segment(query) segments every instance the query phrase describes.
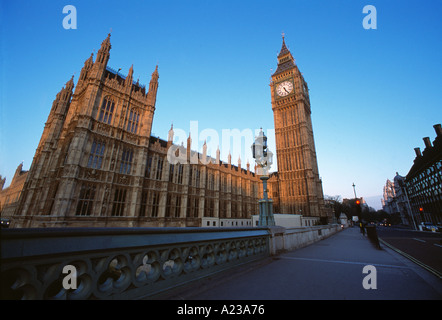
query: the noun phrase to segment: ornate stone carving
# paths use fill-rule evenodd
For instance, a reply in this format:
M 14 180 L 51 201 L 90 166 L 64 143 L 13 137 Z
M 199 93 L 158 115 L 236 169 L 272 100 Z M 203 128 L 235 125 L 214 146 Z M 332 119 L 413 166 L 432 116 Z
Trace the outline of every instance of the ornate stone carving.
M 251 230 L 249 236 L 243 234 L 249 232 L 244 230 L 241 238 L 226 238 L 214 241 L 213 232 L 206 233 L 202 231 L 191 235 L 179 232 L 174 235 L 181 240 L 174 243 L 139 247 L 138 243 L 129 243 L 128 247 L 115 248 L 111 250 L 106 245 L 106 235 L 89 235 L 93 249 L 58 253 L 44 256 L 40 258 L 29 251 L 30 256 L 21 261 L 1 258 L 1 299 L 115 299 L 135 299 L 148 297 L 182 282 L 186 282 L 245 262 L 259 259 L 269 255 L 268 235 L 264 231 L 259 235 Z M 63 284 L 63 268 L 66 264 L 74 266 L 77 272 L 77 289 L 64 289 Z M 60 241 L 70 241 L 72 247 L 77 247 L 74 238 L 64 239 L 60 237 L 51 242 L 51 246 L 61 246 Z M 113 242 L 119 243 L 119 234 L 112 234 Z M 47 243 L 46 246 L 37 250 L 52 251 Z M 164 236 L 165 232 L 159 232 L 158 237 Z M 103 250 L 98 250 L 100 242 Z M 185 243 L 180 241 L 186 239 Z M 195 242 L 196 237 L 199 241 Z

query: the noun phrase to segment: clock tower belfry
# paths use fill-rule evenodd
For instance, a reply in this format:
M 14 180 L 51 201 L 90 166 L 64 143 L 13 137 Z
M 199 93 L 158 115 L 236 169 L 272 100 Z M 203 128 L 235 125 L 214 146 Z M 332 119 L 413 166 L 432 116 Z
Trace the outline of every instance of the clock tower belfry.
M 319 177 L 312 125 L 310 101 L 307 83 L 298 68 L 292 55 L 288 49 L 283 35 L 282 47 L 278 57 L 278 63 L 276 71 L 272 74 L 270 86 L 272 107 L 274 118 L 277 162 L 278 169 L 279 209 L 282 214 L 299 214 L 312 217 L 325 217 L 322 183 Z

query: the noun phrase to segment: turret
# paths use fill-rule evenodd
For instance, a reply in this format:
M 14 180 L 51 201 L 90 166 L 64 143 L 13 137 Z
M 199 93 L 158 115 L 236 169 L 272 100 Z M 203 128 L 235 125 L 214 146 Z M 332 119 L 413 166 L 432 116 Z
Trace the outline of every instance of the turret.
M 220 150 L 218 145 L 216 152 L 216 164 L 219 165 L 220 163 Z
M 71 77 L 71 78 L 65 85 L 57 95 L 56 99 L 54 101 L 57 105 L 57 106 L 54 111 L 56 114 L 60 114 L 61 115 L 66 116 L 70 103 L 73 92 L 74 86 L 74 84 L 73 80 L 74 76 Z
M 133 81 L 133 64 L 132 64 L 129 70 L 128 76 L 127 76 L 125 80 L 125 84 L 126 88 L 131 88 Z
M 68 93 L 68 94 L 73 92 L 74 84 L 73 80 L 74 76 L 72 75 L 71 79 L 66 83 L 65 88 Z
M 78 88 L 82 86 L 83 82 L 88 76 L 89 72 L 92 68 L 94 64 L 93 59 L 93 53 L 91 53 L 91 56 L 86 60 L 82 69 L 78 80 L 77 87 Z
M 207 164 L 207 147 L 206 140 L 205 140 L 202 148 L 203 152 L 201 161 L 203 164 Z
M 107 37 L 102 43 L 100 48 L 97 54 L 97 57 L 95 63 L 97 65 L 106 67 L 108 61 L 110 56 L 111 43 L 110 42 L 110 32 Z
M 47 145 L 49 145 L 59 138 L 62 129 L 64 124 L 65 119 L 69 109 L 73 92 L 74 86 L 73 75 L 71 78 L 60 91 L 56 96 L 53 102 L 53 104 L 47 120 L 45 124 L 45 127 L 37 149 L 36 153 L 40 152 L 44 146 L 45 142 L 51 142 Z
M 98 51 L 95 62 L 93 66 L 93 74 L 96 78 L 101 79 L 103 75 L 107 65 L 110 55 L 111 44 L 110 41 L 110 32 L 107 37 L 102 43 L 100 48 Z
M 167 143 L 168 147 L 173 144 L 174 133 L 173 128 L 173 124 L 172 124 L 170 129 L 168 133 L 168 139 Z
M 73 75 L 71 78 L 65 85 L 57 94 L 56 97 L 53 102 L 50 114 L 49 113 L 48 121 L 56 114 L 61 114 L 65 115 L 67 112 L 68 107 L 73 93 L 74 84 L 73 79 Z
M 12 181 L 14 180 L 22 173 L 23 169 L 23 162 L 21 162 L 18 167 L 17 167 L 13 178 Z
M 158 64 L 152 74 L 152 76 L 149 85 L 149 89 L 148 93 L 152 100 L 151 100 L 153 105 L 155 105 L 157 92 L 158 88 L 158 81 L 159 77 L 158 68 Z

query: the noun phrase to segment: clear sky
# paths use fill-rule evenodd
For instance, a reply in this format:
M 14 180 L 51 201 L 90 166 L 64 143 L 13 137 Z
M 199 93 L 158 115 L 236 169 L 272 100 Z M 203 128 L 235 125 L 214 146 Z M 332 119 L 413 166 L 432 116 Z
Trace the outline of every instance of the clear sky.
M 271 1 L 190 0 L 170 1 L 89 1 L 62 0 L 52 1 L 15 1 L 1 1 L 0 70 L 0 174 L 10 183 L 17 166 L 23 161 L 25 170 L 29 169 L 55 95 L 73 75 L 76 82 L 85 60 L 96 51 L 111 29 L 112 48 L 108 65 L 124 74 L 134 65 L 134 78 L 147 85 L 158 63 L 160 78 L 152 133 L 166 140 L 170 126 L 188 133 L 197 120 L 199 143 L 192 132 L 194 147 L 201 149 L 204 138 L 202 132 L 215 129 L 221 139 L 223 130 L 255 130 L 261 127 L 269 134 L 270 148 L 275 152 L 269 82 L 271 73 L 276 69 L 277 55 L 281 47 L 281 33 L 285 32 L 285 40 L 309 86 L 318 165 L 325 195 L 341 195 L 344 199 L 353 197 L 352 183 L 356 184 L 357 196 L 377 198 L 368 205 L 379 208 L 383 185 L 397 173 L 406 176 L 413 163 L 415 146 L 424 149 L 423 137 L 435 138 L 433 125 L 442 122 L 442 1 L 303 0 Z M 63 8 L 71 4 L 77 9 L 77 29 L 63 29 Z M 363 28 L 363 7 L 374 4 L 377 16 L 377 30 Z M 254 166 L 248 145 L 244 142 L 241 150 L 232 150 L 233 163 L 241 156 L 243 168 L 248 160 Z M 221 150 L 222 159 L 226 161 L 229 150 Z

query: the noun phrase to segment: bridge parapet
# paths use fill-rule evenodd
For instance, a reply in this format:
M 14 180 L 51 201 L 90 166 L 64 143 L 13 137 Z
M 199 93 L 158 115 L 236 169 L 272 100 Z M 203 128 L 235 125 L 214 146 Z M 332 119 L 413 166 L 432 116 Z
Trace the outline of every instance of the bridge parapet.
M 276 255 L 283 252 L 294 250 L 304 247 L 326 238 L 340 231 L 341 231 L 341 226 L 337 224 L 331 224 L 327 225 L 324 225 L 308 227 L 302 227 L 286 228 L 278 226 L 268 227 L 271 235 L 270 242 L 270 255 Z
M 264 258 L 270 255 L 270 231 L 266 228 L 65 228 L 41 228 L 36 229 L 4 229 L 0 230 L 1 244 L 0 282 L 2 299 L 145 299 L 170 289 L 239 265 Z M 65 288 L 63 282 L 69 274 L 62 273 L 66 265 L 74 266 L 76 271 L 76 289 Z

